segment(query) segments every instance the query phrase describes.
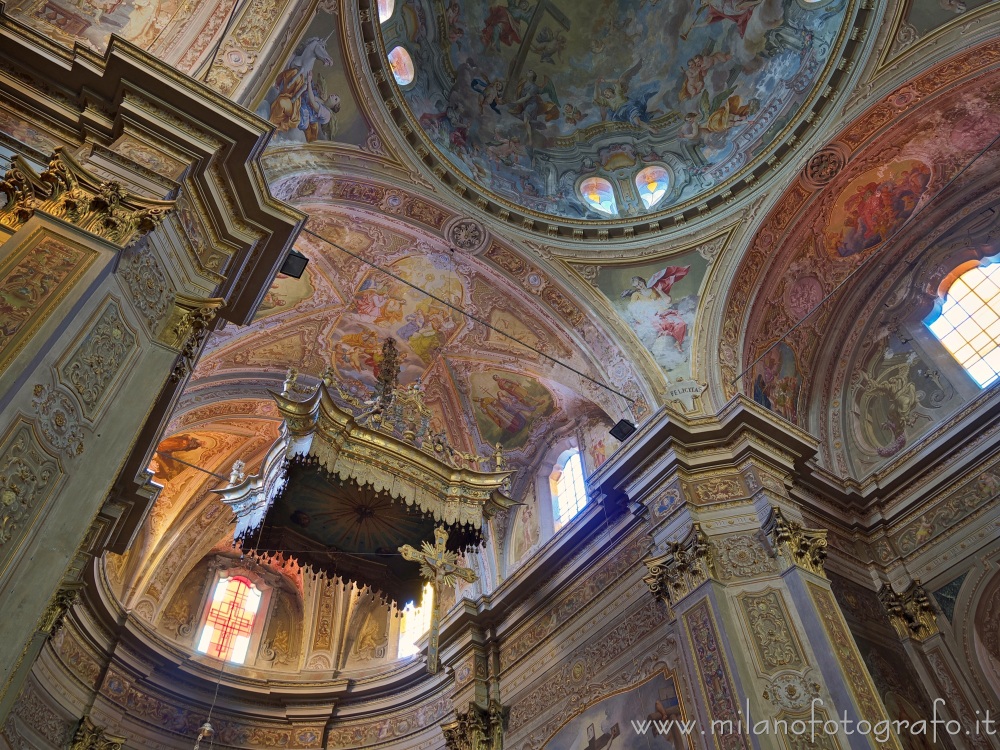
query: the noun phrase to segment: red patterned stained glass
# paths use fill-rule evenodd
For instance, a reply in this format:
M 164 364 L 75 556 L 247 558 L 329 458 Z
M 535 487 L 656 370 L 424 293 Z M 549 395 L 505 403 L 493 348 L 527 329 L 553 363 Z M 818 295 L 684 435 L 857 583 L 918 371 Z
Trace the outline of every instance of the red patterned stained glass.
M 206 620 L 199 643 L 198 650 L 211 656 L 236 663 L 243 663 L 246 657 L 254 621 L 260 602 L 261 592 L 255 588 L 249 579 L 239 576 L 219 580 L 215 590 L 211 607 Z

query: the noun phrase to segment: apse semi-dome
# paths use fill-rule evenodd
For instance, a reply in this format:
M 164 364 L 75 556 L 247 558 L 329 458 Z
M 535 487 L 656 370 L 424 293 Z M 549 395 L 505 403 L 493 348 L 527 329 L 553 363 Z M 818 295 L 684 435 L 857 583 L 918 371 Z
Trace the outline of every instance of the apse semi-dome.
M 624 0 L 496 0 L 480 3 L 434 3 L 429 0 L 399 0 L 392 19 L 380 25 L 384 49 L 405 48 L 413 60 L 415 78 L 398 91 L 413 129 L 427 150 L 473 193 L 481 191 L 524 216 L 573 221 L 639 219 L 683 211 L 724 192 L 795 140 L 791 134 L 822 106 L 821 88 L 829 84 L 854 18 L 855 0 L 691 0 L 683 2 Z M 595 178 L 610 184 L 613 193 L 598 204 L 582 186 L 593 187 Z

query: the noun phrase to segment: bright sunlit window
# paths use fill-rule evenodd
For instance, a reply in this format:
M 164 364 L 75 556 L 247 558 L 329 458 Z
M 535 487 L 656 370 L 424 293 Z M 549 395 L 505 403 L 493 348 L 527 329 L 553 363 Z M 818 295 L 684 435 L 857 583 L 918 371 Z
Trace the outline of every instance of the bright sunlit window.
M 423 588 L 420 606 L 416 606 L 413 601 L 408 602 L 403 610 L 400 629 L 398 655 L 400 658 L 412 656 L 418 653 L 416 642 L 429 630 L 431 621 L 433 589 L 429 582 Z
M 219 581 L 215 589 L 211 606 L 199 642 L 198 651 L 213 657 L 239 664 L 245 662 L 252 633 L 253 625 L 261 600 L 261 593 L 246 577 L 234 576 Z
M 613 187 L 608 180 L 598 177 L 592 177 L 583 181 L 580 185 L 580 193 L 585 202 L 590 206 L 605 214 L 614 215 L 618 212 Z
M 392 15 L 394 8 L 394 0 L 377 0 L 378 14 L 380 23 L 385 23 Z
M 669 181 L 669 174 L 665 168 L 654 165 L 644 169 L 637 174 L 635 180 L 639 194 L 646 208 L 651 208 L 661 201 L 666 194 Z
M 563 453 L 553 469 L 549 477 L 550 488 L 553 502 L 554 529 L 558 530 L 577 514 L 586 505 L 587 497 L 583 467 L 580 452 L 574 449 Z
M 1000 380 L 1000 262 L 983 267 L 975 267 L 960 275 L 951 285 L 942 303 L 940 313 L 934 313 L 924 323 L 980 387 L 985 388 Z
M 412 59 L 407 50 L 401 46 L 397 46 L 388 53 L 388 59 L 395 79 L 400 86 L 410 84 L 414 79 L 415 71 Z

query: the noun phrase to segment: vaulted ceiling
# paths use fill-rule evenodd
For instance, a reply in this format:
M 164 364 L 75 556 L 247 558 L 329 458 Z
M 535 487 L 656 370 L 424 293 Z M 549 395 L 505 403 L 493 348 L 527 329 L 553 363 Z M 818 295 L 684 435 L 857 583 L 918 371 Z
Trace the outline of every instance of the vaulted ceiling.
M 984 1 L 901 0 L 874 5 L 856 0 L 773 0 L 681 2 L 520 0 L 492 3 L 398 0 L 383 24 L 370 0 L 321 0 L 317 3 L 157 0 L 115 3 L 22 0 L 6 10 L 45 33 L 101 52 L 114 32 L 250 108 L 277 128 L 263 159 L 273 193 L 310 216 L 296 248 L 310 259 L 303 278 L 278 277 L 251 325 L 215 332 L 180 401 L 153 469 L 165 488 L 128 559 L 112 559 L 112 583 L 142 617 L 176 643 L 183 604 L 172 595 L 208 560 L 232 555 L 226 519 L 211 491 L 221 480 L 187 466 L 191 463 L 225 477 L 238 457 L 254 472 L 280 427 L 268 391 L 279 390 L 289 367 L 309 386 L 330 366 L 343 381 L 371 385 L 374 353 L 383 337 L 394 336 L 403 353 L 403 384 L 422 379 L 437 426 L 464 450 L 486 452 L 501 442 L 519 474 L 513 492 L 532 507 L 537 472 L 561 440 L 577 439 L 592 471 L 617 444 L 606 429 L 621 417 L 640 422 L 660 406 L 694 415 L 716 412 L 734 393 L 745 393 L 823 439 L 822 464 L 838 477 L 860 480 L 885 468 L 978 395 L 940 361 L 918 325 L 949 262 L 994 254 L 995 152 L 966 167 L 999 131 L 997 9 Z M 520 525 L 504 523 L 476 564 L 483 574 L 482 592 L 507 575 L 505 549 L 513 532 L 539 541 Z M 614 214 L 588 207 L 583 183 L 596 176 L 617 191 Z M 397 84 L 387 54 L 398 45 L 408 51 L 415 69 L 412 83 Z M 0 107 L 3 128 L 39 140 L 29 122 Z M 517 408 L 497 402 L 499 380 L 512 382 L 524 396 Z M 277 571 L 304 602 L 310 586 L 292 566 Z M 663 195 L 648 208 L 640 194 L 654 182 Z M 341 668 L 326 651 L 314 669 Z M 655 180 L 635 179 L 648 167 L 660 167 Z M 309 666 L 289 659 L 284 671 Z

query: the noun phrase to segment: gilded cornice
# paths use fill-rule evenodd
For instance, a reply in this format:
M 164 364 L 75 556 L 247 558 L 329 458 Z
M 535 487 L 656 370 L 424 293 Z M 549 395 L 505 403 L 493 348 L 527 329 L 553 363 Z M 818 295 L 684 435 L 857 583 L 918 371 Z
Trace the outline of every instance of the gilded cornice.
M 817 441 L 805 432 L 778 418 L 746 397 L 738 396 L 729 402 L 718 415 L 686 417 L 664 407 L 639 428 L 613 456 L 591 476 L 590 484 L 602 493 L 613 495 L 624 490 L 631 499 L 641 501 L 655 480 L 675 471 L 693 475 L 716 470 L 734 469 L 752 456 L 771 469 L 768 473 L 783 476 L 806 473 L 806 462 L 816 453 Z
M 98 145 L 110 148 L 121 133 L 147 131 L 175 153 L 184 153 L 189 160 L 189 183 L 201 199 L 207 225 L 222 228 L 233 259 L 230 265 L 241 273 L 226 279 L 216 293 L 228 301 L 224 315 L 232 321 L 244 325 L 251 317 L 305 217 L 271 196 L 258 161 L 271 128 L 264 120 L 122 39 L 113 38 L 103 57 L 79 45 L 70 50 L 55 44 L 0 11 L 0 92 L 20 108 Z

